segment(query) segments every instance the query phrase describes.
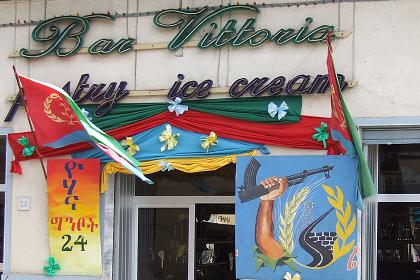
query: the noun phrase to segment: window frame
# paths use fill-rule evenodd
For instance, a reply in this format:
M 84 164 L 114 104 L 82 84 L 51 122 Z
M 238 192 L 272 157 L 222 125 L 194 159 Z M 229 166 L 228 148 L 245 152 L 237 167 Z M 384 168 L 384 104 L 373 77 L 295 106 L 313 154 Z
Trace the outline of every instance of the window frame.
M 10 253 L 11 221 L 11 215 L 12 207 L 11 209 L 12 196 L 11 189 L 13 176 L 11 175 L 10 171 L 12 156 L 12 152 L 11 148 L 9 144 L 7 135 L 12 132 L 12 128 L 0 128 L 0 135 L 5 135 L 6 149 L 6 154 L 5 161 L 6 159 L 5 168 L 5 183 L 0 185 L 0 192 L 4 192 L 5 196 L 4 230 L 3 259 L 2 267 L 1 271 L 3 272 L 2 279 L 6 279 L 10 274 Z
M 416 144 L 420 143 L 420 117 L 379 117 L 377 118 L 363 118 L 355 119 L 355 123 L 359 127 L 364 151 L 373 175 L 373 180 L 376 188 L 378 191 L 378 183 L 379 169 L 378 165 L 379 155 L 379 144 Z M 361 244 L 368 244 L 362 247 L 362 259 L 361 280 L 377 280 L 377 237 L 378 207 L 379 203 L 386 202 L 399 202 L 403 203 L 416 202 L 420 202 L 420 194 L 378 194 L 374 197 L 369 198 L 364 200 L 365 211 L 362 215 L 361 226 L 361 236 L 362 240 Z

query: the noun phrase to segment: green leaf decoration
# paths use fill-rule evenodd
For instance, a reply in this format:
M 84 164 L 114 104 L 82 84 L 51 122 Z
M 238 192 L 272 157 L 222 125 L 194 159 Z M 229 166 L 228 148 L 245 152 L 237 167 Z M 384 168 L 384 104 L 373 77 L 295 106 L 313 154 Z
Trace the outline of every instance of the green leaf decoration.
M 289 266 L 290 268 L 296 272 L 300 273 L 301 271 L 296 267 L 294 261 L 293 263 L 293 259 L 284 259 L 286 260 L 282 260 L 285 264 Z
M 27 137 L 23 136 L 17 140 L 17 143 L 25 147 L 23 148 L 22 152 L 22 156 L 27 157 L 32 156 L 35 150 L 35 146 L 31 146 L 29 145 L 29 141 Z
M 315 128 L 313 129 L 317 132 L 312 135 L 312 138 L 319 142 L 322 142 L 325 150 L 327 146 L 326 144 L 326 140 L 329 139 L 329 134 L 327 130 L 327 124 L 323 122 L 322 121 L 319 128 Z
M 29 145 L 29 141 L 27 137 L 23 136 L 22 137 L 17 140 L 17 141 L 20 145 L 25 146 Z
M 43 269 L 46 275 L 50 276 L 55 276 L 56 274 L 56 270 L 60 270 L 61 268 L 59 264 L 55 262 L 55 261 L 54 257 L 49 257 L 48 260 L 48 266 L 44 266 Z
M 285 253 L 283 257 L 285 259 L 295 258 L 297 257 L 293 255 L 286 251 L 285 252 Z
M 256 250 L 260 248 L 256 245 L 254 245 L 252 250 L 254 255 L 255 255 L 256 251 L 258 251 Z
M 259 258 L 258 257 L 255 261 L 256 268 L 256 272 L 258 272 L 261 267 L 262 266 L 264 262 Z
M 262 266 L 271 268 L 273 272 L 275 271 L 277 266 L 280 265 L 286 265 L 290 267 L 292 269 L 297 272 L 300 272 L 296 267 L 294 264 L 293 259 L 297 257 L 292 255 L 289 252 L 285 251 L 285 253 L 283 257 L 279 259 L 273 258 L 270 257 L 263 254 L 261 250 L 258 246 L 254 245 L 253 248 L 254 255 L 256 268 L 257 273 Z

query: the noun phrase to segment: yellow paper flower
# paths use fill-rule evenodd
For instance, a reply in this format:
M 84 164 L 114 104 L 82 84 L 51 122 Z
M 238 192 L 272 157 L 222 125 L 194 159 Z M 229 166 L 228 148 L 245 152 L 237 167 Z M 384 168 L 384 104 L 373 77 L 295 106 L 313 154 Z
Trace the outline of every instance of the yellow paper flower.
M 128 148 L 126 150 L 130 156 L 134 156 L 139 150 L 139 146 L 136 144 L 134 144 L 132 137 L 126 137 L 126 140 L 122 140 L 121 143 L 122 146 L 128 146 Z
M 210 146 L 214 146 L 217 145 L 218 142 L 217 139 L 218 138 L 216 134 L 212 130 L 209 135 L 203 139 L 200 141 L 202 141 L 201 146 L 204 149 L 208 152 Z
M 180 135 L 179 133 L 175 134 L 172 134 L 172 130 L 171 125 L 167 124 L 164 131 L 163 131 L 159 137 L 159 141 L 164 143 L 160 150 L 162 152 L 166 150 L 170 150 L 174 149 L 177 145 L 178 143 L 178 139 Z

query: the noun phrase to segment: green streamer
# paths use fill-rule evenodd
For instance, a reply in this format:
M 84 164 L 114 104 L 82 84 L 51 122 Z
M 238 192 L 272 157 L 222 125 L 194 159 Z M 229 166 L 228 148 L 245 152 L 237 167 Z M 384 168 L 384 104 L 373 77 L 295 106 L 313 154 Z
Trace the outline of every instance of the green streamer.
M 272 123 L 295 123 L 300 121 L 301 114 L 302 100 L 302 96 L 275 96 L 273 97 L 234 98 L 212 99 L 206 99 L 190 101 L 182 101 L 181 105 L 187 105 L 189 109 L 205 113 L 220 115 L 226 117 L 255 122 Z M 131 103 L 117 104 L 109 114 L 99 118 L 93 117 L 93 123 L 103 130 L 107 130 L 127 125 L 139 121 L 144 120 L 158 114 L 168 111 L 169 103 Z M 270 102 L 281 104 L 284 100 L 289 107 L 287 115 L 279 121 L 277 118 L 271 118 L 267 111 L 267 107 Z M 98 105 L 84 105 L 84 107 L 92 116 L 97 106 Z

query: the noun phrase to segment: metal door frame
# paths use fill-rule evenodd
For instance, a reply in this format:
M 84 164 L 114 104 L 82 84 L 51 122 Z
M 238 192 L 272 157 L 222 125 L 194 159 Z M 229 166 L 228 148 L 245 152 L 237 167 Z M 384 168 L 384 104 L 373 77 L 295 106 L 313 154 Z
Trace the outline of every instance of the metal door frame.
M 132 274 L 137 280 L 138 241 L 138 208 L 189 208 L 188 233 L 188 280 L 194 280 L 195 276 L 195 204 L 234 204 L 236 199 L 232 196 L 181 196 L 135 196 L 133 199 L 133 218 L 132 223 L 134 226 L 132 237 L 131 235 L 133 247 L 131 250 L 131 256 L 134 261 L 132 263 Z

